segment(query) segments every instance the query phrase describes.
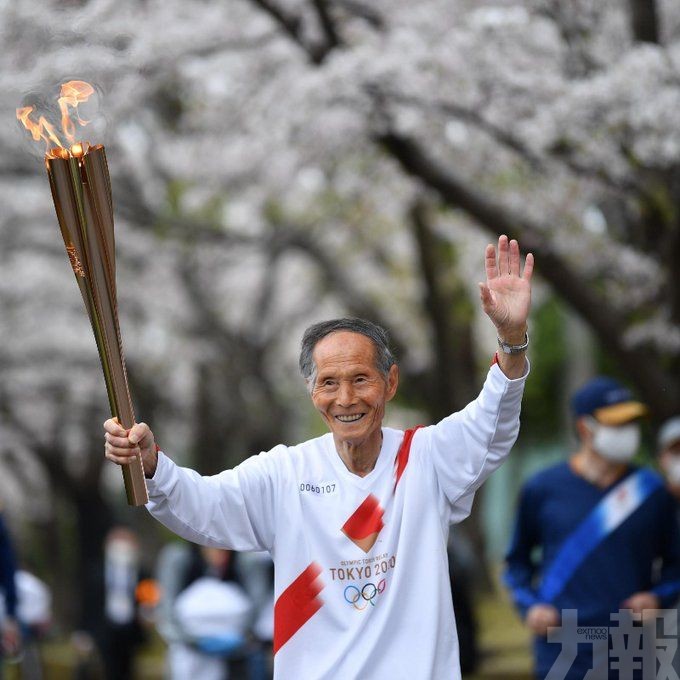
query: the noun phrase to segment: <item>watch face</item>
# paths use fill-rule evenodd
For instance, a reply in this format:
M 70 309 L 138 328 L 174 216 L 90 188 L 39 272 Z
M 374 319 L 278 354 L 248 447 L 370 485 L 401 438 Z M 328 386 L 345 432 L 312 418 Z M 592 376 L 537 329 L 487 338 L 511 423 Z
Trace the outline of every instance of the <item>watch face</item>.
M 503 341 L 498 336 L 498 344 L 502 351 L 507 354 L 516 354 L 525 351 L 528 347 L 529 342 L 528 333 L 525 333 L 525 340 L 523 344 L 519 345 L 512 345 Z

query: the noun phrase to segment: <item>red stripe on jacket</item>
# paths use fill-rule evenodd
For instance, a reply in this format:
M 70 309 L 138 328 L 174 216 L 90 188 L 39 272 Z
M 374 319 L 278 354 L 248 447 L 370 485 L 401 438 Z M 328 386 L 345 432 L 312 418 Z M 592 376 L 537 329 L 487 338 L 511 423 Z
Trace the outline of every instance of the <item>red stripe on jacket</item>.
M 324 586 L 319 577 L 322 570 L 318 563 L 312 562 L 281 594 L 276 601 L 274 609 L 274 633 L 273 650 L 274 654 L 320 609 L 323 603 L 318 596 Z
M 394 489 L 395 491 L 401 477 L 407 465 L 409 459 L 412 440 L 416 431 L 423 426 L 416 426 L 416 427 L 406 430 L 404 434 L 404 438 L 397 454 L 395 461 L 395 482 Z

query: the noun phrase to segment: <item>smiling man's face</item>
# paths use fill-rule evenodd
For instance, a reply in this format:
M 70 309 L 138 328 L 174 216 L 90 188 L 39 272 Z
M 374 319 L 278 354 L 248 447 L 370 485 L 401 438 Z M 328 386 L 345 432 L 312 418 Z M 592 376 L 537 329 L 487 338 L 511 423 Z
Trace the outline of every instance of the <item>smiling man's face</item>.
M 311 392 L 313 403 L 329 427 L 336 441 L 356 446 L 380 441 L 381 427 L 386 404 L 395 394 L 398 383 L 398 370 L 396 365 L 392 365 L 386 379 L 376 365 L 374 344 L 369 338 L 359 333 L 347 331 L 339 331 L 330 334 L 318 342 L 313 351 L 316 373 Z

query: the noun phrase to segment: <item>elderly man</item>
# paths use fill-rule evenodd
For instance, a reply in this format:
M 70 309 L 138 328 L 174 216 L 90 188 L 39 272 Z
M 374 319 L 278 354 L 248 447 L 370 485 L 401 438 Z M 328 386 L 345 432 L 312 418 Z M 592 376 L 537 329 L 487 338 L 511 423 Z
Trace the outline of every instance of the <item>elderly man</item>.
M 446 552 L 447 525 L 468 515 L 475 491 L 508 454 L 517 436 L 524 380 L 527 372 L 525 356 L 533 258 L 529 253 L 522 272 L 519 244 L 501 235 L 497 250 L 490 244 L 485 251 L 486 283 L 480 283 L 481 306 L 497 328 L 500 348 L 479 397 L 467 407 L 432 426 L 404 432 L 382 426 L 386 405 L 396 394 L 399 374 L 384 331 L 370 322 L 345 318 L 314 325 L 305 332 L 299 364 L 314 404 L 331 433 L 295 446 L 278 446 L 212 478 L 179 467 L 157 449 L 153 434 L 145 424 L 137 424 L 128 433 L 112 420 L 106 422 L 106 457 L 122 465 L 141 452 L 151 499 L 147 507 L 157 519 L 184 538 L 201 544 L 238 550 L 269 550 L 275 561 L 275 678 L 401 678 L 416 679 L 460 678 L 454 618 L 451 603 Z

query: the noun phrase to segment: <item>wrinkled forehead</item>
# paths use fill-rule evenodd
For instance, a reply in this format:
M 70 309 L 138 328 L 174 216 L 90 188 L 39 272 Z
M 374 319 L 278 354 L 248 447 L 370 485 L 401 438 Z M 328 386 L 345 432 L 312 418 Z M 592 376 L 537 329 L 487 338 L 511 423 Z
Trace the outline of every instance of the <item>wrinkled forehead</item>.
M 374 342 L 365 335 L 349 331 L 336 331 L 324 337 L 315 345 L 312 356 L 317 370 L 336 365 L 365 365 L 374 369 L 376 362 L 376 352 Z

